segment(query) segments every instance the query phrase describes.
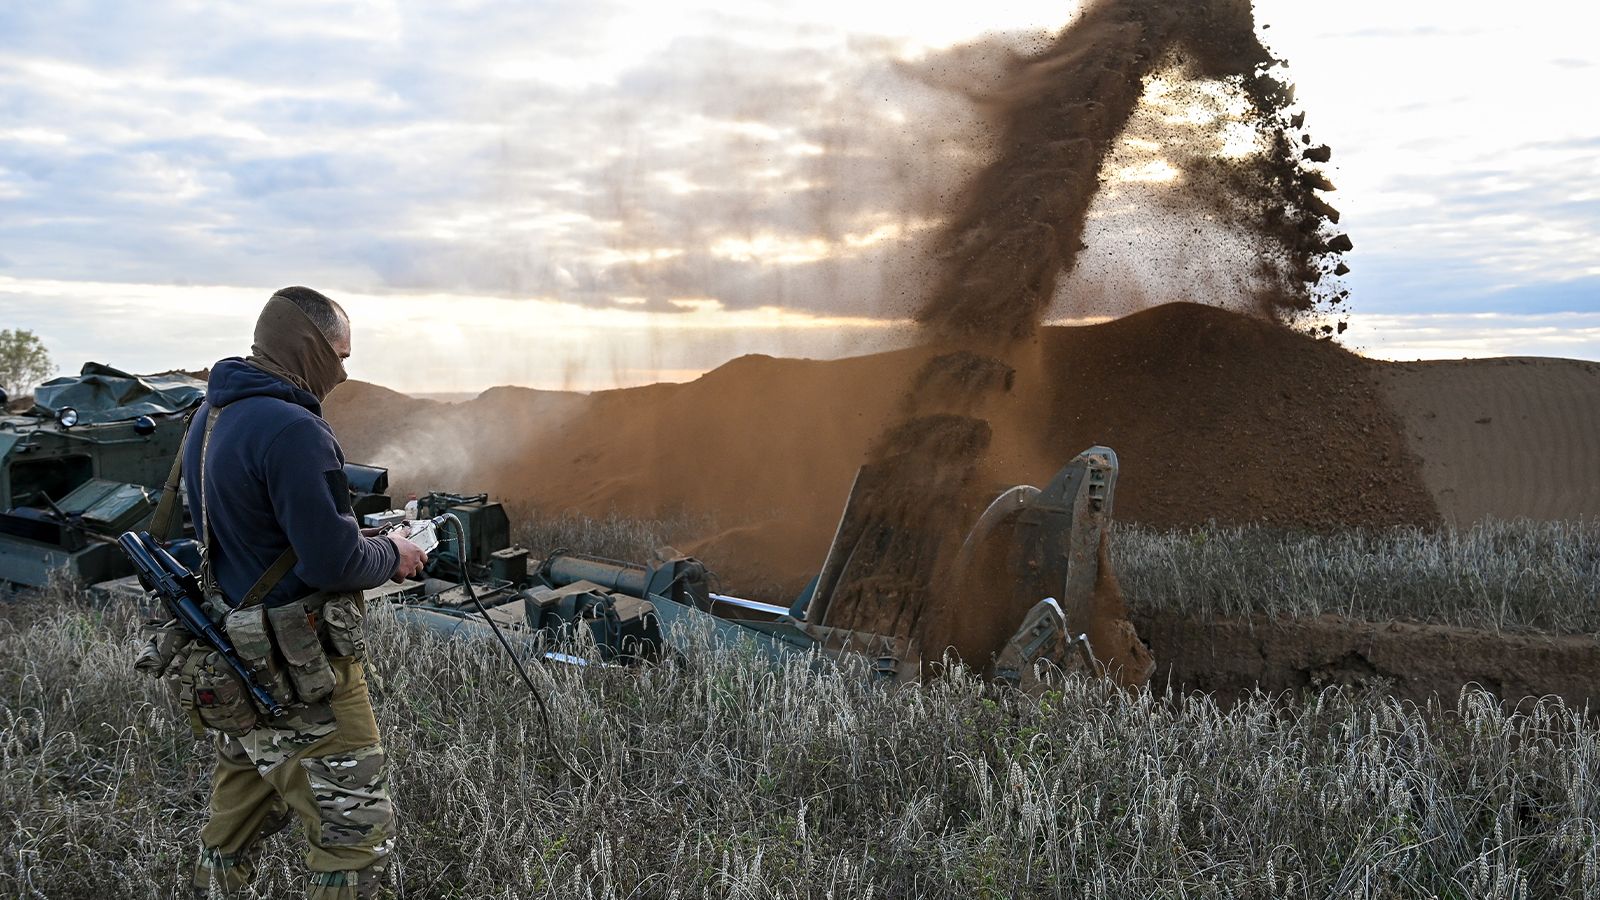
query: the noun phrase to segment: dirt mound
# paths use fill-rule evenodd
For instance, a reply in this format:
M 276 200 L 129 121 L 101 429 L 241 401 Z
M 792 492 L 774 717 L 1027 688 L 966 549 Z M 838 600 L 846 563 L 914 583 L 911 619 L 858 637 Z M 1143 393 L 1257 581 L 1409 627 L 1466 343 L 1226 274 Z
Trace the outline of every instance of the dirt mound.
M 1447 520 L 1464 525 L 1489 517 L 1600 521 L 1600 479 L 1595 479 L 1595 465 L 1600 456 L 1600 364 L 1566 359 L 1506 358 L 1498 359 L 1379 364 L 1383 385 L 1393 408 L 1401 411 L 1405 431 L 1415 454 L 1423 460 L 1421 474 Z
M 1141 616 L 1138 625 L 1159 663 L 1152 685 L 1183 691 L 1200 690 L 1226 698 L 1240 698 L 1258 689 L 1271 692 L 1316 689 L 1331 685 L 1371 686 L 1422 704 L 1436 695 L 1449 705 L 1466 684 L 1476 684 L 1509 701 L 1555 695 L 1573 707 L 1594 709 L 1600 696 L 1600 642 L 1589 636 L 1520 635 L 1416 623 L 1369 623 L 1332 616 L 1298 620 L 1210 620 Z
M 680 547 L 705 540 L 704 553 L 735 593 L 745 587 L 741 574 L 790 573 L 779 587 L 796 591 L 820 564 L 856 472 L 887 422 L 900 421 L 908 392 L 938 349 L 918 348 L 832 362 L 744 356 L 694 381 L 584 395 L 501 389 L 460 405 L 419 401 L 354 382 L 330 395 L 326 411 L 352 460 L 388 465 L 396 486 L 487 491 L 542 510 L 683 519 Z M 1011 386 L 987 405 L 992 438 L 981 474 L 989 484 L 1043 483 L 1072 456 L 1095 442 L 1115 448 L 1122 460 L 1115 518 L 1162 526 L 1261 521 L 1322 527 L 1434 522 L 1438 516 L 1371 364 L 1335 346 L 1251 317 L 1200 305 L 1172 304 L 1095 326 L 1045 328 L 1013 352 Z M 987 366 L 974 366 L 984 384 L 1003 387 L 1006 379 Z
M 1042 394 L 1014 409 L 1016 434 L 1032 419 L 1048 455 L 1020 473 L 1026 482 L 1047 476 L 1051 458 L 1064 459 L 1095 442 L 1117 449 L 1123 469 L 1116 500 L 1118 518 L 1161 527 L 1186 526 L 1211 520 L 1325 528 L 1358 525 L 1428 524 L 1437 521 L 1437 511 L 1371 363 L 1329 342 L 1293 334 L 1277 324 L 1193 304 L 1172 304 L 1092 327 L 1047 329 L 1031 347 Z

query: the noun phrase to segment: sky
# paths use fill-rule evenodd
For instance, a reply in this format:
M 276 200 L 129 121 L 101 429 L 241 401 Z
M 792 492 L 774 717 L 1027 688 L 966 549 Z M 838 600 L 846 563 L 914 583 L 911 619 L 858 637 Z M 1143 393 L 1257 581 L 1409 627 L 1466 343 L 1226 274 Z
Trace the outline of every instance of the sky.
M 936 230 L 941 200 L 984 160 L 989 132 L 970 95 L 994 81 L 1003 47 L 1019 53 L 1071 20 L 1072 2 L 898 3 L 645 0 L 271 3 L 24 0 L 0 5 L 0 325 L 40 333 L 65 372 L 89 358 L 139 372 L 199 366 L 248 350 L 250 326 L 265 296 L 285 284 L 313 285 L 347 304 L 356 325 L 352 376 L 411 391 L 474 391 L 499 383 L 586 390 L 690 378 L 741 353 L 829 357 L 899 346 L 914 336 L 903 322 L 918 298 L 919 244 Z M 1286 61 L 1313 135 L 1333 148 L 1334 202 L 1353 241 L 1349 347 L 1385 359 L 1535 354 L 1600 359 L 1600 53 L 1592 44 L 1600 19 L 1595 4 L 1261 0 L 1255 6 L 1263 40 Z M 1116 248 L 1137 246 L 1148 300 L 1181 299 L 1192 287 L 1145 218 L 1120 216 L 1150 179 L 1150 160 L 1110 170 L 1078 280 L 1105 278 L 1131 264 Z M 1151 94 L 1145 115 L 1176 115 Z

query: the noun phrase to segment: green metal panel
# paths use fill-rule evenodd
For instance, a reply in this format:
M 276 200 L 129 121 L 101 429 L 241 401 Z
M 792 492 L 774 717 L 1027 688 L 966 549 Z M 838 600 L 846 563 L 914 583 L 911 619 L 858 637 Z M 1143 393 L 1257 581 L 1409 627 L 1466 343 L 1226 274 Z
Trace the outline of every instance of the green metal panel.
M 74 554 L 45 544 L 0 536 L 0 580 L 28 587 L 42 587 L 48 584 L 52 576 L 72 578 L 85 585 L 126 576 L 132 573 L 131 566 L 118 548 L 112 543 L 95 543 Z
M 147 521 L 183 440 L 186 422 L 184 412 L 162 413 L 166 395 L 156 396 L 145 391 L 172 392 L 186 403 L 198 397 L 193 379 L 161 377 L 112 392 L 104 380 L 122 374 L 100 368 L 91 373 L 103 382 L 94 387 L 96 398 L 105 395 L 101 416 L 88 416 L 79 408 L 81 425 L 68 429 L 46 414 L 0 417 L 0 512 L 26 507 L 49 510 L 51 502 L 69 517 L 59 535 L 42 541 L 22 517 L 11 522 L 21 528 L 0 535 L 0 581 L 41 587 L 56 572 L 90 583 L 120 577 L 132 571 L 118 548 L 104 540 Z M 140 411 L 149 412 L 156 429 L 150 435 L 138 435 L 132 415 Z M 111 413 L 111 402 L 123 403 L 122 412 Z
M 115 536 L 133 527 L 153 513 L 159 496 L 159 490 L 138 485 L 115 482 L 97 478 L 89 481 L 71 493 L 57 505 L 67 514 L 80 516 L 84 525 L 100 533 Z

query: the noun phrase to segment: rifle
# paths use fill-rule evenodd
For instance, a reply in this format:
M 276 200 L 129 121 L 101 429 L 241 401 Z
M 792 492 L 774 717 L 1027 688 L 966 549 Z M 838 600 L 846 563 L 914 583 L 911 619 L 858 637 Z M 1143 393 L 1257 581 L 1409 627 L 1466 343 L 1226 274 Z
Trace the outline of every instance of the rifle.
M 196 576 L 180 563 L 147 532 L 128 531 L 118 537 L 118 543 L 133 564 L 144 587 L 161 598 L 173 616 L 195 639 L 212 648 L 229 668 L 242 680 L 256 704 L 272 716 L 285 715 L 285 707 L 258 684 L 250 670 L 240 658 L 227 636 L 203 610 L 204 596 Z

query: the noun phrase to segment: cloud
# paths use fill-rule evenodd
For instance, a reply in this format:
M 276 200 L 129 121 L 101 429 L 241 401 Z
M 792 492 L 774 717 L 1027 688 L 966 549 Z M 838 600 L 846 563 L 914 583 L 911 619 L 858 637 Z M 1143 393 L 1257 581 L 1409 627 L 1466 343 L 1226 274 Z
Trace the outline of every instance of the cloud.
M 909 280 L 918 263 L 897 244 L 923 233 L 945 190 L 975 164 L 976 116 L 965 102 L 900 62 L 905 41 L 820 30 L 811 39 L 773 45 L 687 28 L 623 40 L 644 53 L 620 58 L 607 42 L 621 39 L 603 7 L 486 4 L 461 17 L 406 6 L 374 38 L 345 27 L 363 4 L 307 19 L 321 26 L 298 30 L 246 18 L 230 5 L 190 21 L 129 24 L 147 52 L 65 44 L 54 37 L 73 14 L 11 13 L 19 50 L 0 52 L 0 86 L 24 114 L 29 135 L 0 135 L 0 187 L 24 212 L 0 224 L 0 242 L 17 250 L 12 275 L 159 283 L 179 277 L 219 283 L 272 283 L 285 275 L 347 289 L 462 290 L 610 305 L 619 297 L 641 297 L 661 309 L 674 297 L 713 296 L 732 309 L 770 305 L 883 312 L 884 283 Z M 207 54 L 187 50 L 201 30 L 215 30 Z M 810 254 L 766 250 L 810 246 Z
M 714 300 L 728 314 L 778 307 L 810 314 L 900 319 L 920 297 L 928 238 L 955 189 L 990 150 L 980 112 L 963 97 L 991 83 L 1006 50 L 1025 49 L 1033 29 L 1059 27 L 1070 11 L 1045 0 L 986 6 L 757 1 L 735 8 L 700 0 L 570 2 L 359 0 L 344 2 L 133 4 L 80 0 L 0 7 L 0 274 L 23 280 L 149 285 L 212 284 L 267 289 L 294 281 L 357 294 L 495 297 L 690 318 L 688 301 Z M 1572 113 L 1594 93 L 1584 28 L 1551 30 L 1464 10 L 1445 28 L 1426 11 L 1373 0 L 1341 18 L 1284 0 L 1262 0 L 1319 135 L 1335 145 L 1340 205 L 1356 243 L 1351 281 L 1359 308 L 1382 314 L 1519 305 L 1528 311 L 1593 310 L 1600 216 L 1600 122 Z M 1116 212 L 1149 199 L 1132 190 L 1103 201 L 1080 277 L 1114 304 L 1225 280 L 1242 248 L 1222 235 L 1181 243 L 1170 236 L 1205 224 L 1173 215 L 1159 227 Z M 1379 50 L 1383 64 L 1351 65 Z
M 878 317 L 814 315 L 780 308 L 727 309 L 712 300 L 684 301 L 667 311 L 634 305 L 603 307 L 462 293 L 370 294 L 343 291 L 336 296 L 352 316 L 355 351 L 349 365 L 351 376 L 407 391 L 476 391 L 504 383 L 553 389 L 594 390 L 694 377 L 742 353 L 831 358 L 905 346 L 912 333 L 907 323 Z M 214 285 L 160 285 L 0 278 L 0 321 L 38 333 L 62 371 L 74 371 L 90 359 L 137 372 L 207 368 L 217 359 L 248 353 L 252 326 L 270 290 Z
M 1445 314 L 1398 315 L 1368 314 L 1353 316 L 1342 343 L 1368 355 L 1386 359 L 1471 358 L 1511 356 L 1540 356 L 1600 360 L 1600 312 L 1570 312 L 1535 314 L 1492 312 L 1464 314 L 1454 312 Z

